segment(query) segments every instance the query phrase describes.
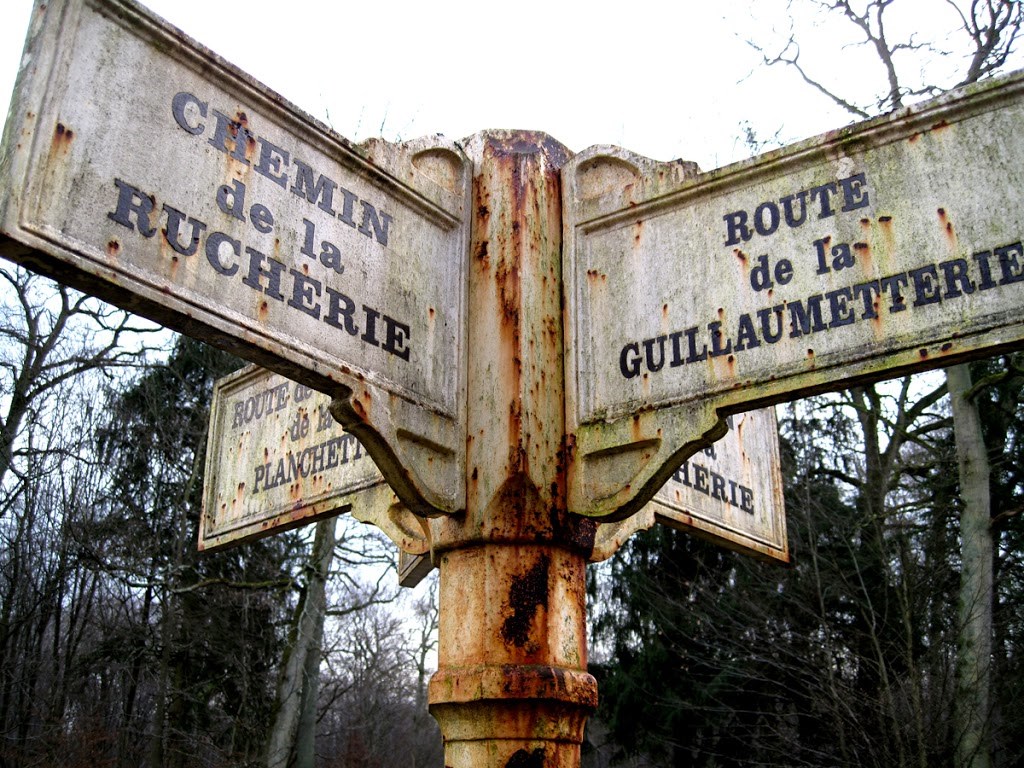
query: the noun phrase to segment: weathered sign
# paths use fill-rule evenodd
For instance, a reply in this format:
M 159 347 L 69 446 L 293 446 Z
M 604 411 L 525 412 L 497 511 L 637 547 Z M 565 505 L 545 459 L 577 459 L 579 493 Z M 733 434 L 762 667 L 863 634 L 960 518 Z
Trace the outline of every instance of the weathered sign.
M 728 417 L 729 432 L 722 438 L 685 460 L 649 503 L 658 522 L 683 530 L 757 557 L 785 562 L 789 561 L 777 426 L 774 408 L 770 407 Z
M 659 523 L 685 531 L 760 559 L 789 562 L 777 426 L 774 408 L 770 407 L 727 417 L 728 431 L 725 436 L 691 456 L 678 467 L 668 481 L 642 510 L 623 521 L 599 526 L 592 561 L 599 561 L 611 556 L 631 534 Z
M 402 506 L 356 438 L 341 427 L 329 414 L 330 399 L 306 386 L 264 369 L 250 366 L 216 382 L 209 429 L 202 521 L 200 527 L 199 548 L 208 550 L 286 530 L 325 517 L 349 512 L 358 519 L 379 526 L 402 548 L 417 555 L 428 550 L 422 525 Z
M 660 486 L 683 457 L 721 432 L 721 415 L 864 380 L 946 364 L 1022 343 L 1024 290 L 1024 75 L 1017 74 L 700 176 L 692 164 L 656 163 L 615 148 L 594 148 L 576 156 L 563 171 L 568 309 L 567 414 L 576 449 L 570 508 L 594 516 L 629 514 Z
M 337 411 L 392 477 L 399 494 L 425 512 L 454 511 L 462 499 L 459 454 L 464 448 L 464 346 L 469 163 L 456 144 L 439 138 L 393 146 L 382 141 L 358 148 L 129 0 L 57 0 L 37 5 L 0 155 L 0 254 L 192 335 L 211 341 L 338 398 Z

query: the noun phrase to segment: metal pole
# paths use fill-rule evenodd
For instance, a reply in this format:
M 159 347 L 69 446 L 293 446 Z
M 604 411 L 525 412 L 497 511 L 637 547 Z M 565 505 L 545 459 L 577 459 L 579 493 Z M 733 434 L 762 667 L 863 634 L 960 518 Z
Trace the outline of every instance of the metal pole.
M 585 566 L 595 529 L 593 522 L 570 514 L 566 508 L 562 322 L 560 169 L 570 152 L 544 134 L 505 131 L 477 134 L 465 148 L 475 165 L 472 245 L 469 280 L 468 418 L 467 505 L 465 516 L 431 520 L 434 556 L 441 569 L 439 667 L 429 686 L 430 708 L 444 734 L 446 768 L 579 768 L 584 723 L 598 701 L 596 682 L 586 671 Z

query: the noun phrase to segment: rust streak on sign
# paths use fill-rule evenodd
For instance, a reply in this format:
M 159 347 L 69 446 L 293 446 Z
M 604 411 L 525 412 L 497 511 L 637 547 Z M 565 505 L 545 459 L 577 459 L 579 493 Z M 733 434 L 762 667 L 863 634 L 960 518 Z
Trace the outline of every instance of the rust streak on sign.
M 570 488 L 570 508 L 601 519 L 620 519 L 640 509 L 686 457 L 719 435 L 724 414 L 1018 347 L 1024 340 L 1024 142 L 1019 126 L 1024 117 L 1024 74 L 1018 73 L 706 174 L 655 162 L 615 147 L 596 147 L 575 156 L 563 170 L 566 292 L 568 297 L 566 370 L 568 431 L 577 441 Z M 593 178 L 628 175 L 632 179 L 611 189 L 593 184 Z M 615 473 L 606 472 L 608 451 L 629 457 Z M 595 285 L 594 274 L 608 275 L 608 284 Z M 653 454 L 647 447 L 653 439 L 662 442 Z
M 459 458 L 464 449 L 465 400 L 464 353 L 470 162 L 455 143 L 436 137 L 396 145 L 378 142 L 355 146 L 130 0 L 55 0 L 39 6 L 27 46 L 0 152 L 0 255 L 259 363 L 338 399 L 335 409 L 380 464 L 403 499 L 423 514 L 458 511 L 464 497 Z

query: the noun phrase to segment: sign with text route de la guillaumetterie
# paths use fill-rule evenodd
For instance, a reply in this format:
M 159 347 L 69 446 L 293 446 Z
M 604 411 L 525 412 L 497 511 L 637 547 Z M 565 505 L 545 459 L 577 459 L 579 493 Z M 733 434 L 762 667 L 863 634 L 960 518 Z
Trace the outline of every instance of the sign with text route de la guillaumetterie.
M 789 563 L 777 424 L 774 406 L 727 417 L 727 435 L 689 457 L 677 468 L 670 479 L 640 511 L 622 521 L 599 525 L 591 561 L 609 558 L 630 535 L 658 523 L 673 527 L 762 560 Z
M 249 366 L 216 382 L 211 410 L 199 550 L 210 550 L 247 541 L 347 512 L 360 521 L 371 523 L 386 532 L 403 552 L 422 556 L 429 548 L 423 522 L 401 504 L 359 442 L 333 419 L 329 411 L 330 398 L 304 385 L 257 366 Z
M 599 518 L 625 516 L 639 509 L 686 456 L 723 432 L 723 414 L 1021 346 L 1024 328 L 1024 74 L 1017 73 L 703 175 L 690 163 L 657 163 L 616 148 L 593 148 L 574 157 L 563 171 L 567 318 L 567 429 L 575 438 L 575 460 L 570 472 L 570 509 Z
M 464 496 L 465 354 L 466 261 L 471 164 L 454 142 L 434 138 L 398 145 L 375 142 L 358 148 L 130 0 L 53 0 L 36 5 L 0 154 L 0 254 L 193 336 L 219 345 L 337 398 L 334 410 L 384 469 L 401 498 L 425 513 L 456 511 Z

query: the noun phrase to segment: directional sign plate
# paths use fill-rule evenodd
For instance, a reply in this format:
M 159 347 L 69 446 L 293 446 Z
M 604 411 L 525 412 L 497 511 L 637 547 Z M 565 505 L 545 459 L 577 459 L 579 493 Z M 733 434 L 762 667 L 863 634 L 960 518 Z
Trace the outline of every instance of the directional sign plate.
M 729 430 L 725 436 L 691 456 L 676 469 L 669 480 L 640 512 L 621 522 L 600 525 L 592 560 L 599 561 L 611 556 L 631 533 L 659 523 L 682 530 L 759 559 L 787 563 L 789 557 L 775 409 L 771 407 L 732 416 L 727 419 Z
M 442 466 L 464 446 L 464 345 L 469 163 L 455 144 L 441 139 L 356 147 L 129 0 L 58 0 L 37 6 L 0 156 L 0 253 L 75 286 L 273 368 L 313 388 L 344 398 L 353 430 L 369 423 L 378 433 L 358 433 L 384 467 L 402 460 L 413 477 L 399 477 L 396 487 L 445 512 L 461 499 L 459 472 Z M 429 466 L 428 479 L 415 478 L 419 465 Z
M 322 518 L 350 511 L 358 519 L 379 525 L 401 547 L 418 554 L 426 550 L 423 529 L 401 505 L 359 442 L 333 419 L 329 411 L 330 400 L 322 394 L 265 369 L 251 366 L 218 381 L 215 386 L 208 442 L 203 518 L 200 528 L 199 549 L 211 549 L 274 533 Z
M 1024 76 L 1017 74 L 701 176 L 691 164 L 659 164 L 614 148 L 595 148 L 575 157 L 565 172 L 566 280 L 569 303 L 567 373 L 569 428 L 577 440 L 571 507 L 598 516 L 629 513 L 656 490 L 685 455 L 721 432 L 721 415 L 862 381 L 940 365 L 1019 344 L 1024 336 L 1024 132 Z
M 785 562 L 789 560 L 777 427 L 774 408 L 770 407 L 728 417 L 729 432 L 722 438 L 684 461 L 648 505 L 654 513 L 656 521 L 710 539 L 730 548 L 761 558 Z

